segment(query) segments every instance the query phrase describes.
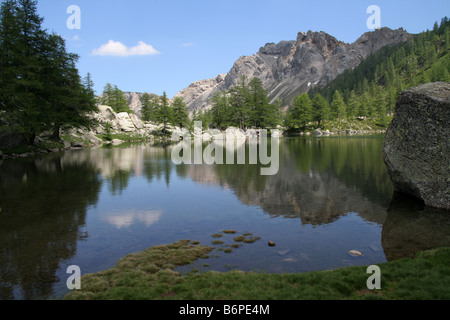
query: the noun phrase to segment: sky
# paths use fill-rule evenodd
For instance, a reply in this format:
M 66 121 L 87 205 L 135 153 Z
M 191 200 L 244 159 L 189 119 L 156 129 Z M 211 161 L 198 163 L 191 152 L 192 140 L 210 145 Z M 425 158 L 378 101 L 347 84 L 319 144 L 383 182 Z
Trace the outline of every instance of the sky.
M 164 92 L 171 97 L 197 80 L 208 79 L 229 71 L 238 57 L 253 55 L 268 42 L 277 43 L 284 40 L 296 40 L 299 31 L 323 31 L 347 43 L 355 42 L 363 33 L 371 31 L 369 22 L 380 21 L 380 26 L 395 29 L 402 27 L 410 33 L 418 33 L 432 28 L 435 21 L 440 22 L 444 16 L 450 16 L 450 0 L 308 0 L 150 0 L 38 0 L 38 13 L 44 20 L 43 27 L 49 32 L 54 32 L 65 38 L 67 51 L 78 54 L 80 58 L 77 65 L 81 76 L 90 73 L 94 82 L 96 93 L 100 94 L 107 82 L 118 86 L 122 91 L 145 92 L 160 94 Z M 367 11 L 372 4 L 379 7 L 379 16 L 374 16 L 375 11 Z

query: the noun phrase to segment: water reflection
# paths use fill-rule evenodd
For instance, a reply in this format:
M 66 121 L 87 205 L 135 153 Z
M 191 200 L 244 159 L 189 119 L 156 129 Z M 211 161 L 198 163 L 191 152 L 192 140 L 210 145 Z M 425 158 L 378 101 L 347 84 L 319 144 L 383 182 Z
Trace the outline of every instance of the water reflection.
M 190 176 L 197 182 L 218 184 L 232 189 L 244 204 L 260 206 L 266 212 L 274 217 L 299 218 L 303 224 L 320 225 L 330 223 L 349 212 L 357 212 L 367 220 L 383 224 L 392 194 L 392 185 L 381 157 L 382 137 L 372 138 L 362 137 L 342 138 L 335 137 L 320 139 L 284 139 L 280 147 L 280 171 L 274 176 L 261 176 L 260 171 L 261 165 L 204 165 L 190 166 L 188 170 Z
M 413 255 L 419 250 L 450 245 L 450 216 L 425 207 L 419 203 L 396 196 L 392 198 L 393 188 L 382 159 L 382 137 L 366 137 L 281 139 L 279 148 L 280 158 L 278 174 L 271 176 L 261 175 L 262 164 L 252 164 L 192 165 L 175 165 L 171 160 L 172 145 L 142 144 L 69 152 L 32 159 L 6 160 L 0 166 L 0 299 L 30 299 L 51 297 L 54 284 L 60 280 L 56 275 L 62 261 L 68 261 L 77 254 L 81 240 L 93 239 L 95 247 L 84 246 L 83 254 L 98 260 L 99 252 L 110 254 L 106 249 L 120 243 L 120 254 L 131 252 L 148 241 L 149 230 L 135 232 L 136 225 L 155 229 L 151 232 L 165 241 L 205 234 L 219 232 L 225 222 L 255 224 L 248 216 L 249 206 L 260 209 L 266 219 L 258 216 L 258 232 L 270 231 L 272 235 L 289 239 L 288 248 L 279 250 L 293 253 L 292 257 L 275 253 L 268 257 L 266 245 L 227 257 L 258 262 L 261 269 L 278 271 L 316 269 L 347 265 L 338 251 L 343 250 L 342 243 L 352 247 L 357 239 L 362 239 L 373 248 L 383 247 L 386 259 L 391 260 Z M 98 205 L 104 209 L 95 212 L 99 220 L 110 227 L 95 234 L 97 225 L 87 226 L 87 212 Z M 229 189 L 238 200 L 239 206 L 226 207 Z M 113 232 L 127 232 L 134 245 L 127 244 Z M 218 214 L 218 209 L 235 210 L 231 219 L 226 213 Z M 302 268 L 282 269 L 287 265 L 291 266 L 300 263 Z M 138 204 L 132 202 L 138 197 L 149 197 Z M 316 228 L 316 233 L 309 228 L 298 230 L 296 221 L 299 226 Z M 376 263 L 381 262 L 380 253 L 376 253 Z M 112 202 L 121 206 L 106 205 Z M 370 240 L 366 235 L 370 231 Z
M 67 163 L 58 155 L 53 155 L 49 157 L 27 160 L 5 161 L 0 167 L 0 279 L 0 299 L 7 299 L 20 298 L 27 299 L 46 297 L 52 292 L 52 285 L 58 281 L 55 274 L 61 260 L 67 259 L 73 256 L 76 250 L 78 241 L 88 236 L 84 229 L 87 206 L 97 203 L 101 182 L 96 170 L 90 163 Z
M 409 196 L 395 193 L 393 197 L 391 204 L 389 208 L 387 218 L 383 226 L 382 235 L 382 243 L 386 257 L 389 261 L 405 257 L 414 257 L 418 251 L 450 246 L 450 215 L 448 211 L 424 206 L 423 202 Z
M 110 214 L 102 219 L 113 225 L 118 229 L 130 227 L 133 223 L 143 223 L 147 228 L 159 220 L 162 214 L 162 211 L 140 211 L 135 210 L 131 211 L 122 212 L 114 213 Z

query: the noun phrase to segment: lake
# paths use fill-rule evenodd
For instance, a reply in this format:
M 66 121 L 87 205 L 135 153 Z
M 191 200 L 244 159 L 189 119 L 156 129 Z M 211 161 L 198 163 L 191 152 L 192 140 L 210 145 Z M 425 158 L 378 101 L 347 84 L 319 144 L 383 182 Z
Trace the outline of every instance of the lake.
M 284 138 L 279 142 L 279 169 L 276 175 L 261 175 L 262 164 L 173 164 L 171 153 L 175 145 L 144 143 L 115 147 L 47 154 L 39 157 L 5 160 L 0 164 L 0 299 L 58 299 L 68 292 L 66 281 L 70 275 L 66 271 L 71 264 L 79 266 L 83 275 L 111 268 L 123 256 L 157 245 L 188 239 L 216 247 L 209 258 L 196 261 L 193 265 L 179 268 L 180 273 L 193 269 L 226 271 L 236 269 L 247 271 L 278 273 L 297 273 L 359 265 L 372 265 L 404 257 L 412 257 L 419 250 L 450 245 L 450 218 L 442 212 L 425 207 L 418 201 L 395 194 L 382 158 L 383 135 L 347 136 Z M 359 250 L 363 256 L 351 256 L 348 250 Z M 242 235 L 251 241 L 243 242 L 233 238 Z M 268 240 L 277 243 L 275 247 L 268 246 Z M 233 235 L 223 230 L 235 230 Z M 224 243 L 212 244 L 215 239 Z

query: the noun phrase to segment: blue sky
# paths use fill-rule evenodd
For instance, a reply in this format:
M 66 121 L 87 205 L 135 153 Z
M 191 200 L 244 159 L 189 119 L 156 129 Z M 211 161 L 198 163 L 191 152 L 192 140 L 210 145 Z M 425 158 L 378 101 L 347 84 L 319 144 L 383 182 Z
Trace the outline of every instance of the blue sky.
M 395 29 L 401 27 L 414 34 L 432 28 L 434 22 L 450 14 L 450 1 L 446 0 L 344 0 L 340 1 L 332 0 L 227 0 L 61 0 L 38 0 L 38 12 L 44 19 L 44 28 L 66 38 L 67 50 L 80 56 L 78 68 L 82 76 L 91 73 L 97 93 L 101 93 L 105 84 L 109 82 L 124 91 L 147 92 L 162 94 L 164 90 L 170 98 L 194 81 L 214 77 L 231 69 L 235 60 L 244 55 L 252 55 L 268 42 L 278 42 L 284 40 L 295 40 L 299 31 L 324 31 L 342 41 L 350 43 L 369 30 L 366 23 L 371 14 L 366 13 L 369 5 L 377 5 L 381 11 L 381 26 Z M 80 10 L 80 29 L 68 29 L 67 22 L 74 12 L 66 13 L 70 5 L 76 5 Z

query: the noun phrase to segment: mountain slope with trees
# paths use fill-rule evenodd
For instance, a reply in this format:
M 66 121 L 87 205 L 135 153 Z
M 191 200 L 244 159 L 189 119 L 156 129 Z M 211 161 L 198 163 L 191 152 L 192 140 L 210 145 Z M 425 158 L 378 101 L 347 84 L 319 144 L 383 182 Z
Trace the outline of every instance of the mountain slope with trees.
M 313 104 L 313 112 L 305 111 L 297 116 L 297 120 L 306 118 L 312 121 L 316 121 L 319 127 L 322 120 L 344 120 L 353 121 L 357 119 L 376 119 L 379 126 L 386 127 L 393 115 L 396 101 L 400 92 L 413 86 L 430 82 L 442 81 L 446 82 L 450 81 L 450 46 L 449 42 L 450 28 L 450 22 L 446 16 L 439 25 L 436 21 L 432 30 L 428 30 L 412 37 L 409 41 L 392 46 L 387 46 L 363 60 L 356 68 L 344 72 L 324 87 L 315 87 L 307 92 L 311 100 L 323 100 L 323 105 Z M 288 120 L 285 125 L 291 129 L 298 129 L 301 127 Z M 292 116 L 296 109 L 294 105 L 288 113 Z M 324 114 L 323 109 L 331 111 Z

